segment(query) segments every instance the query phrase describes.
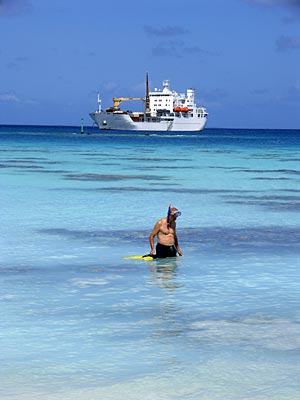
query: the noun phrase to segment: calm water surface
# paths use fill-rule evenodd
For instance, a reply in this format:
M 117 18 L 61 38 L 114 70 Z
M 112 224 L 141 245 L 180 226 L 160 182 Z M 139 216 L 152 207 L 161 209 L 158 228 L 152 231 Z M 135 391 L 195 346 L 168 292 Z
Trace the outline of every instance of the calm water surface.
M 208 400 L 296 400 L 300 399 L 300 284 L 300 199 L 300 132 L 284 130 L 205 130 L 202 134 L 158 135 L 103 134 L 94 128 L 87 128 L 84 135 L 78 134 L 80 128 L 60 127 L 1 126 L 0 131 L 0 206 L 2 233 L 0 240 L 0 313 L 1 317 L 0 400 L 58 399 L 71 400 L 113 399 Z M 179 241 L 185 257 L 157 261 L 127 260 L 123 257 L 149 253 L 148 236 L 156 220 L 166 215 L 169 202 L 183 211 L 177 225 Z

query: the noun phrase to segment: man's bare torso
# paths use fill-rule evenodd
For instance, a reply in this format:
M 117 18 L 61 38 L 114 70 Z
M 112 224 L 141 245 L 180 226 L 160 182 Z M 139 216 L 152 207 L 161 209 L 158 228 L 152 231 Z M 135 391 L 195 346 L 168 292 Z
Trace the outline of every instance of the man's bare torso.
M 167 223 L 167 218 L 164 218 L 159 221 L 158 220 L 159 230 L 157 236 L 158 243 L 159 243 L 166 246 L 171 246 L 175 244 L 175 236 L 176 226 L 175 222 L 172 222 L 169 227 Z

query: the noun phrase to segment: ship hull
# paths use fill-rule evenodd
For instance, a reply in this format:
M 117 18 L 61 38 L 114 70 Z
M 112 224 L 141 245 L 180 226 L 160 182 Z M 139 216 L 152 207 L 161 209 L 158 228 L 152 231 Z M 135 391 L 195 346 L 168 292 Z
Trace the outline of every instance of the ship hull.
M 180 117 L 176 117 L 172 120 L 160 120 L 156 119 L 154 122 L 150 117 L 150 120 L 141 122 L 136 122 L 132 120 L 129 114 L 120 114 L 108 113 L 104 111 L 91 113 L 90 116 L 101 130 L 140 131 L 154 131 L 169 132 L 167 131 L 176 132 L 189 131 L 194 132 L 201 131 L 205 128 L 207 121 L 207 117 L 197 118 L 190 117 L 186 118 Z

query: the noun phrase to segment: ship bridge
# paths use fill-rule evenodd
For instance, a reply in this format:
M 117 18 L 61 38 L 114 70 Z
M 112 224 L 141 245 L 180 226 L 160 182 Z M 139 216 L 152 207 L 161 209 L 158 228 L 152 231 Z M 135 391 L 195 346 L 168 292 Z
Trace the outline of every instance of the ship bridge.
M 163 90 L 155 88 L 155 91 L 149 93 L 150 103 L 151 114 L 156 115 L 157 110 L 164 110 L 168 112 L 173 112 L 174 100 L 174 93 L 176 92 L 172 92 L 169 88 L 169 81 L 164 79 L 163 84 Z

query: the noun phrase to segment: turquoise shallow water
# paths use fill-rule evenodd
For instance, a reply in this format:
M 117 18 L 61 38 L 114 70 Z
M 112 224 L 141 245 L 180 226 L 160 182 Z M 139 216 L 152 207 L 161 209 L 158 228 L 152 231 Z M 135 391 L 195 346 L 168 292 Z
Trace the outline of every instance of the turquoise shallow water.
M 300 399 L 299 366 L 300 336 L 299 288 L 300 191 L 300 138 L 299 131 L 221 130 L 208 129 L 199 135 L 185 134 L 176 136 L 100 134 L 92 127 L 89 134 L 80 135 L 77 127 L 0 127 L 0 201 L 2 233 L 0 241 L 0 311 L 1 315 L 0 400 L 55 399 L 199 399 Z M 149 253 L 148 236 L 156 220 L 164 216 L 170 202 L 183 211 L 176 227 L 184 257 L 155 261 L 125 260 L 124 256 Z

